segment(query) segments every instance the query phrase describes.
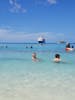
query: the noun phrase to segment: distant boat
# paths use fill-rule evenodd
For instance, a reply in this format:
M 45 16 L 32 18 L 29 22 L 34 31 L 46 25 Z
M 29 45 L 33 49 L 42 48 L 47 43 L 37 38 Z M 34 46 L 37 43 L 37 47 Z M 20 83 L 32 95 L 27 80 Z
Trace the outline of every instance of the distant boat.
M 57 42 L 63 44 L 66 43 L 65 41 L 61 40 L 62 41 L 59 41 Z
M 45 38 L 41 37 L 39 37 L 37 41 L 39 41 L 37 42 L 41 44 L 45 43 Z

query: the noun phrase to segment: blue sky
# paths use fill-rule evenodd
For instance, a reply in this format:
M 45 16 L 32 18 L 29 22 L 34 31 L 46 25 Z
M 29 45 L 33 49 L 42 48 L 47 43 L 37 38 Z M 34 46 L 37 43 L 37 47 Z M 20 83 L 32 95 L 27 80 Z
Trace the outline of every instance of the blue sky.
M 0 41 L 3 42 L 37 42 L 37 38 L 40 36 L 41 36 L 45 37 L 47 42 L 54 42 L 62 40 L 73 42 L 75 42 L 75 36 L 74 38 L 75 30 L 75 0 L 1 0 L 0 3 Z

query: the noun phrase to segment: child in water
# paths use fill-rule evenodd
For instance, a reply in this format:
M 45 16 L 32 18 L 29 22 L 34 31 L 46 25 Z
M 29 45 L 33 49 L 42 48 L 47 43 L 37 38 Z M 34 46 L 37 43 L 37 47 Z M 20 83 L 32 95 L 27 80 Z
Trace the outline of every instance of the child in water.
M 54 62 L 60 62 L 61 61 L 60 56 L 59 54 L 55 54 Z

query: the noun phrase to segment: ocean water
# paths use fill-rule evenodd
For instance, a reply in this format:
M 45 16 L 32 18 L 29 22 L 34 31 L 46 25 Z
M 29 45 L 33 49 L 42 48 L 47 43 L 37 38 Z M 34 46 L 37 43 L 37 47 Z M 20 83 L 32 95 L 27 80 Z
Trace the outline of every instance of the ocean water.
M 65 49 L 65 44 L 46 44 L 42 45 L 36 44 L 12 44 L 8 43 L 6 44 L 0 44 L 0 100 L 75 100 L 75 51 L 71 52 L 66 52 Z M 62 62 L 58 63 L 55 63 L 53 62 L 54 56 L 57 52 L 58 53 L 61 55 Z M 31 60 L 33 51 L 34 52 L 36 52 L 37 56 L 40 60 L 39 62 L 35 62 Z M 75 47 L 75 43 L 70 45 L 74 45 Z M 32 45 L 32 49 L 31 47 Z

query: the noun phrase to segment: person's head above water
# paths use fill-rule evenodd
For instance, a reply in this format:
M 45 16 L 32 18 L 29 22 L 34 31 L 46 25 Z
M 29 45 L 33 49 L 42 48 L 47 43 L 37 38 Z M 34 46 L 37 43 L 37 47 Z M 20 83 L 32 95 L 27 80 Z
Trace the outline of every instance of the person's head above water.
M 67 43 L 66 46 L 66 48 L 70 48 L 70 43 Z
M 33 53 L 32 54 L 32 60 L 35 61 L 39 61 L 39 58 L 38 60 L 37 56 L 35 52 Z
M 60 55 L 59 54 L 55 54 L 55 58 L 60 58 Z
M 32 53 L 32 57 L 36 59 L 36 53 L 34 53 L 36 52 Z
M 72 48 L 74 48 L 74 46 L 72 44 Z
M 60 56 L 60 54 L 55 54 L 54 62 L 55 62 L 57 63 L 61 61 Z

